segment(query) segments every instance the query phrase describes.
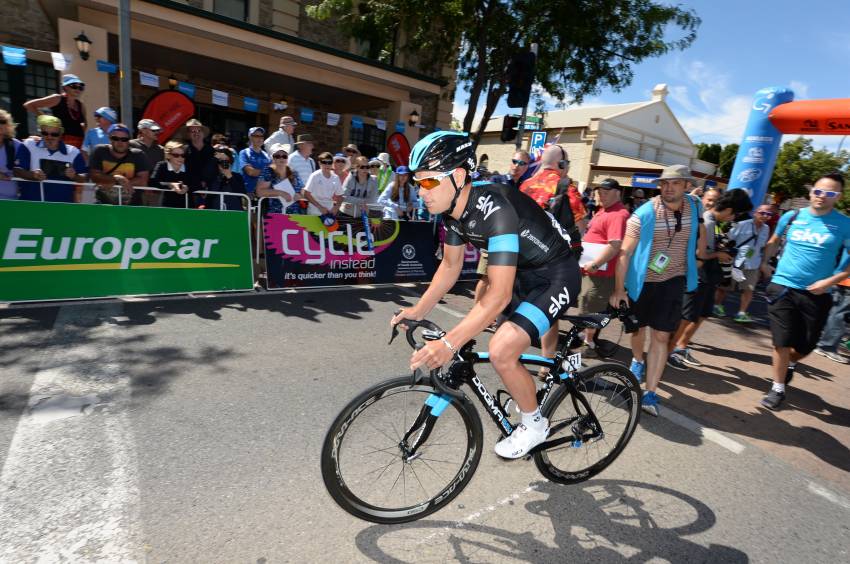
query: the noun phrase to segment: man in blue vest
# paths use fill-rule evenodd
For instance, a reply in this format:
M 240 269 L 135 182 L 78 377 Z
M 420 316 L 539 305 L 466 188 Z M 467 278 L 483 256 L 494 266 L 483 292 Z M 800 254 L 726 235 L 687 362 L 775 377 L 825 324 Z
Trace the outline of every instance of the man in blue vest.
M 668 341 L 680 323 L 684 293 L 696 291 L 697 285 L 697 252 L 703 254 L 705 239 L 701 204 L 698 198 L 686 194 L 692 187 L 692 177 L 686 165 L 674 165 L 664 168 L 658 182 L 659 194 L 634 211 L 628 222 L 616 269 L 614 291 L 609 302 L 616 307 L 627 298 L 641 328 L 632 335 L 633 360 L 630 369 L 640 381 L 646 378 L 646 390 L 642 399 L 642 409 L 655 417 L 660 412 L 656 392 L 667 358 Z M 649 327 L 650 343 L 648 354 L 644 357 L 646 327 Z

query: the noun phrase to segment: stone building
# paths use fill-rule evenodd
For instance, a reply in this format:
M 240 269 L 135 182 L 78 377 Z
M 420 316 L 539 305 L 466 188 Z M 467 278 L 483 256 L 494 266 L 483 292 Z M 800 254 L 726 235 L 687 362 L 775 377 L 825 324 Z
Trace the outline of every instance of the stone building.
M 362 44 L 341 32 L 333 22 L 316 21 L 306 16 L 305 7 L 318 0 L 131 0 L 133 115 L 138 120 L 148 98 L 180 80 L 195 86 L 196 116 L 214 131 L 228 133 L 233 140 L 244 143 L 248 128 L 259 124 L 274 131 L 281 116 L 292 115 L 300 124 L 296 133 L 309 133 L 317 138 L 317 150 L 338 151 L 345 143 L 356 142 L 369 155 L 385 150 L 387 136 L 400 124 L 411 145 L 424 133 L 449 126 L 454 83 L 451 68 L 424 69 L 414 57 L 397 49 L 392 66 L 367 58 Z M 117 0 L 6 0 L 0 18 L 0 43 L 27 48 L 28 66 L 11 68 L 0 62 L 0 106 L 11 110 L 20 125 L 19 136 L 34 132 L 34 121 L 20 106 L 26 100 L 56 92 L 59 75 L 51 65 L 50 50 L 72 55 L 69 71 L 81 77 L 88 86 L 82 98 L 89 112 L 104 104 L 118 109 L 120 103 L 118 75 L 98 71 L 97 60 L 119 63 Z M 91 42 L 89 60 L 80 58 L 74 39 L 82 32 Z M 160 76 L 159 89 L 140 85 L 138 71 Z M 212 88 L 230 93 L 227 107 L 212 104 Z M 256 98 L 260 104 L 256 112 L 244 110 L 243 97 Z M 341 114 L 338 126 L 327 125 L 327 113 Z M 314 110 L 312 123 L 302 123 L 302 109 Z M 410 124 L 412 112 L 419 115 L 419 128 Z
M 626 189 L 626 195 L 630 194 L 632 188 L 652 189 L 663 167 L 674 164 L 687 164 L 701 184 L 725 187 L 728 180 L 715 176 L 717 164 L 696 159 L 697 149 L 666 103 L 667 85 L 659 84 L 653 90 L 650 100 L 623 104 L 596 106 L 549 112 L 545 117 L 542 130 L 547 134 L 546 143 L 552 143 L 557 137 L 560 145 L 568 151 L 570 163 L 570 176 L 581 187 L 598 184 L 603 178 L 613 177 Z M 490 169 L 504 172 L 514 151 L 514 143 L 503 143 L 500 139 L 503 117 L 494 117 L 487 125 L 477 150 L 478 156 L 487 155 Z M 531 133 L 526 129 L 524 137 L 524 147 L 528 149 Z

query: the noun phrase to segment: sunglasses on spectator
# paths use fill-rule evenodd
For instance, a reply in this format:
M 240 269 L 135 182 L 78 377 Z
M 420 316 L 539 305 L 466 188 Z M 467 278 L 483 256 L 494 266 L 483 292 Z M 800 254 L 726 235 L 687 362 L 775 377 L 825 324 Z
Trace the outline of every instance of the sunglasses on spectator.
M 344 164 L 348 162 L 344 159 L 334 159 L 333 162 L 334 164 L 338 163 L 342 163 Z
M 840 195 L 841 192 L 818 189 L 813 189 L 812 192 L 815 196 L 821 196 L 829 198 L 834 198 Z
M 373 169 L 379 169 L 381 165 L 377 164 L 371 164 L 373 165 L 368 165 L 368 168 Z
M 275 159 L 288 159 L 288 155 L 283 153 L 277 153 L 279 154 L 274 154 L 273 157 Z
M 5 119 L 0 119 L 0 125 L 5 125 L 9 122 Z
M 43 130 L 39 132 L 42 137 L 55 137 L 57 138 L 62 136 L 62 132 L 48 132 Z
M 358 152 L 351 149 L 346 149 L 344 152 L 348 154 L 355 154 Z
M 774 215 L 774 213 L 769 211 L 761 211 L 757 212 L 757 216 L 758 215 L 770 217 Z
M 229 168 L 231 164 L 229 160 L 217 159 L 218 166 L 222 167 L 223 168 Z
M 332 165 L 334 161 L 330 160 L 321 160 L 318 162 L 322 165 Z
M 85 85 L 77 83 L 68 86 L 68 88 L 81 91 L 85 90 Z
M 185 158 L 185 153 L 179 153 L 173 152 L 169 154 L 171 155 L 169 156 L 176 158 Z
M 515 165 L 520 166 L 524 166 L 528 164 L 527 162 L 522 160 L 512 159 L 511 163 L 512 162 Z
M 119 142 L 129 142 L 130 138 L 128 137 L 124 137 L 110 136 L 110 140 L 112 141 Z
M 426 190 L 431 190 L 437 187 L 440 183 L 442 178 L 450 176 L 453 172 L 448 172 L 436 176 L 419 179 L 414 178 L 414 182 L 422 188 Z

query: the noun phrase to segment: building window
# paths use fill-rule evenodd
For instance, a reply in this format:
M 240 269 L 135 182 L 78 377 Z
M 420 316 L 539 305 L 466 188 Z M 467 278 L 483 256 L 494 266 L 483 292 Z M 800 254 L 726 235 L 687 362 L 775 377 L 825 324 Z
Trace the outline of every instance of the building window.
M 349 142 L 357 145 L 359 150 L 363 156 L 370 157 L 375 157 L 381 152 L 385 152 L 386 142 L 386 132 L 377 128 L 375 125 L 363 124 L 362 129 L 357 129 L 351 128 Z
M 213 12 L 220 15 L 241 21 L 248 21 L 249 11 L 249 0 L 213 0 Z
M 37 132 L 36 115 L 27 112 L 22 108 L 25 102 L 32 99 L 44 97 L 57 92 L 57 85 L 56 72 L 51 65 L 34 61 L 28 61 L 27 67 L 7 66 L 0 60 L 0 107 L 10 112 L 18 125 L 16 134 L 20 139 Z

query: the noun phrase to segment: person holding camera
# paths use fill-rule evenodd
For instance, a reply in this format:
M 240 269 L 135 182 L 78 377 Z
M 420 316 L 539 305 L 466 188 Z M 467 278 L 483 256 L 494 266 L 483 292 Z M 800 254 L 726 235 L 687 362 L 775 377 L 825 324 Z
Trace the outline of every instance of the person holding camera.
M 209 186 L 208 190 L 214 192 L 227 192 L 239 194 L 246 194 L 245 182 L 241 175 L 233 172 L 232 167 L 235 157 L 233 150 L 223 145 L 216 145 L 213 154 L 219 172 Z M 242 211 L 244 199 L 238 196 L 231 195 L 223 196 L 206 194 L 202 199 L 202 208 L 216 210 L 229 210 Z
M 773 381 L 771 388 L 761 401 L 761 405 L 772 410 L 778 409 L 786 397 L 786 386 L 792 378 L 797 363 L 815 349 L 834 302 L 830 289 L 850 276 L 850 261 L 843 260 L 850 248 L 850 218 L 834 209 L 845 188 L 845 178 L 839 173 L 831 173 L 818 178 L 810 190 L 808 208 L 786 212 L 779 221 L 765 251 L 765 264 L 769 264 L 783 240 L 784 247 L 771 282 L 765 290 L 773 345 L 772 363 Z
M 741 290 L 741 296 L 738 311 L 733 320 L 738 323 L 751 323 L 752 320 L 747 312 L 760 276 L 763 251 L 770 235 L 770 229 L 767 222 L 774 216 L 770 205 L 764 204 L 759 207 L 752 218 L 737 222 L 728 233 L 728 239 L 736 251 L 734 259 L 731 264 L 729 284 L 718 286 L 716 297 L 716 301 L 721 304 L 725 301 L 727 291 Z
M 705 232 L 705 250 L 700 256 L 702 264 L 698 269 L 698 285 L 694 292 L 685 292 L 682 309 L 682 319 L 674 336 L 670 341 L 667 365 L 675 369 L 684 371 L 689 370 L 689 366 L 699 367 L 703 364 L 693 357 L 688 346 L 696 332 L 703 322 L 712 315 L 716 287 L 722 276 L 720 264 L 733 262 L 735 255 L 735 249 L 729 245 L 723 246 L 716 238 L 718 223 L 732 220 L 736 215 L 750 211 L 753 207 L 746 190 L 734 189 L 727 192 L 714 202 L 712 210 L 704 212 L 703 217 Z

